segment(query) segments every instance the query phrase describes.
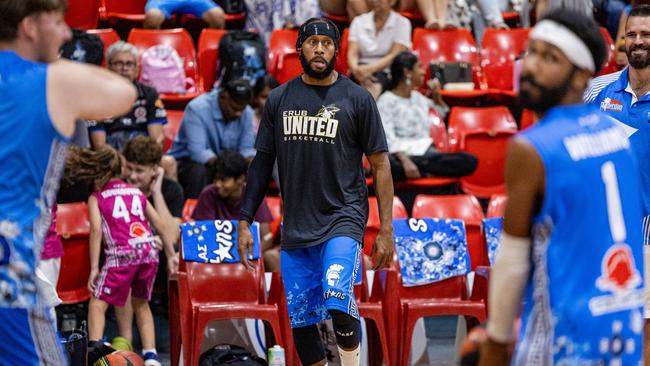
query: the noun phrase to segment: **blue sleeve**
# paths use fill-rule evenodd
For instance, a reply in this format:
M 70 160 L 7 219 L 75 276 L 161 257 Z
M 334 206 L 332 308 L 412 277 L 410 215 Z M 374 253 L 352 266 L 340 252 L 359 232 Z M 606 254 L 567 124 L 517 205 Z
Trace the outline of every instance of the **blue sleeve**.
M 239 152 L 245 157 L 250 157 L 255 155 L 256 151 L 254 147 L 255 143 L 255 137 L 252 124 L 253 116 L 253 112 L 251 108 L 247 107 L 243 112 L 241 118 L 243 126 L 242 127 L 242 132 L 240 136 L 239 147 Z
M 191 160 L 204 164 L 217 155 L 209 148 L 208 139 L 208 134 L 207 127 L 203 121 L 201 115 L 194 110 L 191 105 L 188 105 L 184 114 L 182 122 L 182 127 L 185 132 L 187 140 L 187 147 Z

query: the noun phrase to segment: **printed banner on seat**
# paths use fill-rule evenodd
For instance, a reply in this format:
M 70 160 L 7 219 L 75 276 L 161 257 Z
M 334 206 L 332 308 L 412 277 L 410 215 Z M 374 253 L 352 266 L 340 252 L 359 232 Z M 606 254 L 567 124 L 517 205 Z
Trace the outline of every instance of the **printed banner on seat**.
M 438 219 L 427 218 L 423 219 L 404 219 L 394 220 L 394 238 L 399 260 L 403 286 L 413 286 L 424 285 L 453 277 L 467 274 L 470 269 L 470 260 L 468 251 L 464 221 L 454 219 Z
M 237 242 L 238 238 L 237 233 L 238 220 L 210 220 L 206 221 L 187 222 L 180 225 L 181 231 L 181 252 L 183 260 L 204 263 L 235 263 L 241 261 L 237 249 Z M 259 224 L 255 222 L 251 225 L 250 229 L 254 240 L 253 259 L 260 259 L 260 247 Z
M 483 220 L 483 232 L 485 237 L 485 241 L 487 245 L 489 261 L 491 265 L 493 265 L 498 247 L 499 247 L 501 238 L 501 234 L 503 230 L 503 218 L 489 218 Z

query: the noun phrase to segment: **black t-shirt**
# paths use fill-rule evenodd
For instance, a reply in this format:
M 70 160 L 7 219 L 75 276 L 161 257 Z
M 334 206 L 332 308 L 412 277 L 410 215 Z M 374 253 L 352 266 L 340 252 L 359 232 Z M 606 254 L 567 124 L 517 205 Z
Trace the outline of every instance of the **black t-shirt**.
M 148 135 L 147 125 L 157 123 L 166 124 L 166 112 L 162 103 L 156 90 L 140 83 L 136 81 L 134 84 L 138 92 L 138 96 L 133 105 L 132 109 L 126 114 L 122 116 L 102 121 L 88 121 L 89 129 L 91 133 L 98 130 L 106 132 L 106 142 L 114 148 L 121 151 L 126 143 L 131 139 L 139 135 Z
M 345 77 L 339 76 L 338 80 L 330 86 L 315 86 L 305 84 L 300 77 L 294 79 L 272 91 L 265 106 L 255 148 L 269 154 L 277 155 L 281 188 L 285 211 L 283 226 L 283 247 L 289 249 L 317 245 L 335 236 L 348 236 L 362 242 L 368 211 L 367 189 L 362 164 L 362 155 L 388 151 L 386 139 L 376 104 L 368 92 Z
M 178 218 L 182 218 L 182 213 L 184 202 L 184 197 L 182 188 L 180 184 L 164 176 L 161 187 L 161 192 L 168 208 L 172 216 Z M 154 206 L 152 200 L 150 199 L 152 206 Z

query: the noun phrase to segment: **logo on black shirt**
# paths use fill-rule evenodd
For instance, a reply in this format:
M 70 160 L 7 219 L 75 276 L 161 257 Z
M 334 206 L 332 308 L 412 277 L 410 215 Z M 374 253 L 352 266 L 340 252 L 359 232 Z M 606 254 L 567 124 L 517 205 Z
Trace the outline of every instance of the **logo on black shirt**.
M 328 106 L 322 106 L 315 116 L 309 116 L 307 110 L 292 110 L 283 112 L 283 123 L 284 141 L 310 141 L 322 143 L 334 144 L 338 129 L 339 120 L 335 119 L 336 113 L 341 110 L 333 104 Z

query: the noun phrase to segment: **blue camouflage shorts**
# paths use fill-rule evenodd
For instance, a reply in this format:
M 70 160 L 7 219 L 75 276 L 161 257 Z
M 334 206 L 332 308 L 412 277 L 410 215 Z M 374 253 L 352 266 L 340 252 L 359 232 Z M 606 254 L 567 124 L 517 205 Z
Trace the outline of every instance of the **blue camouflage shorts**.
M 328 310 L 336 310 L 346 313 L 359 320 L 358 310 L 354 293 L 354 286 L 360 276 L 361 258 L 361 246 L 359 242 L 349 237 L 339 236 L 330 239 L 320 245 L 297 249 L 282 249 L 281 254 L 281 269 L 288 306 L 289 317 L 292 328 L 308 326 L 329 318 Z

